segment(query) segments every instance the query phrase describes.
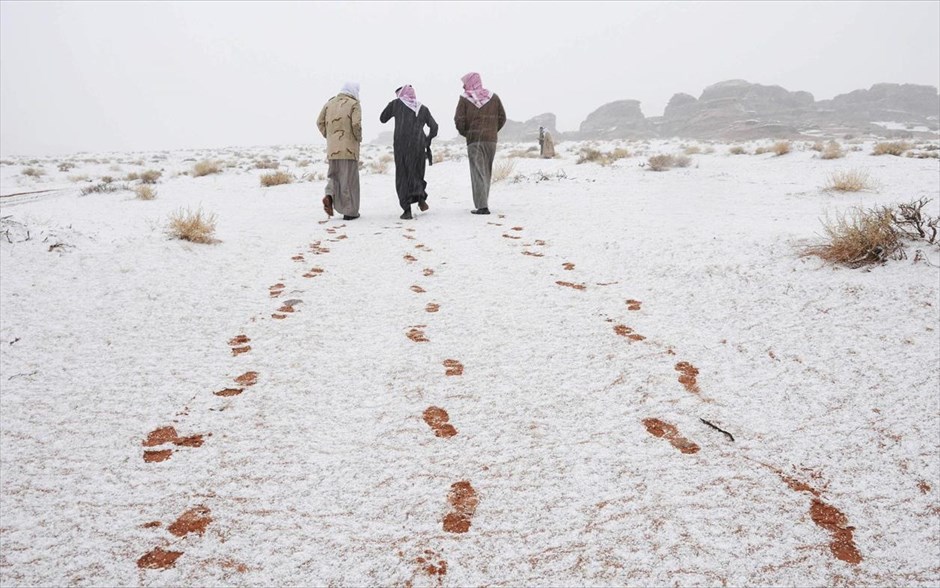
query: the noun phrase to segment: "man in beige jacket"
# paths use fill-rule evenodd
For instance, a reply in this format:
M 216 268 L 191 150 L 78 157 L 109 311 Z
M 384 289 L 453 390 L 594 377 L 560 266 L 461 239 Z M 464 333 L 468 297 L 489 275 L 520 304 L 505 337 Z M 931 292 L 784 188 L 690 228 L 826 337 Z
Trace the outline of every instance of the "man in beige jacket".
M 334 210 L 344 215 L 344 221 L 359 218 L 360 194 L 359 171 L 358 163 L 362 138 L 361 111 L 359 100 L 359 83 L 347 82 L 338 95 L 332 98 L 323 106 L 317 121 L 318 129 L 327 140 L 327 156 L 329 163 L 323 206 L 328 216 L 333 216 Z

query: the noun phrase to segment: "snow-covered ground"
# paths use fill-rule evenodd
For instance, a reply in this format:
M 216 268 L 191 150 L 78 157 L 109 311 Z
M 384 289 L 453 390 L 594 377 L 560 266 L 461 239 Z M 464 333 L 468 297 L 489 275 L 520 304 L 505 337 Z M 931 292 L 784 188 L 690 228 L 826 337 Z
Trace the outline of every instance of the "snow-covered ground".
M 385 174 L 370 171 L 389 148 L 366 146 L 361 220 L 322 222 L 323 150 L 305 146 L 78 156 L 75 169 L 56 171 L 69 158 L 6 161 L 0 168 L 0 385 L 0 579 L 2 585 L 938 585 L 940 573 L 940 252 L 852 271 L 799 254 L 822 233 L 819 219 L 850 208 L 930 198 L 929 213 L 940 215 L 940 164 L 937 160 L 871 156 L 871 142 L 830 162 L 800 144 L 790 155 L 728 155 L 728 145 L 701 145 L 690 167 L 656 174 L 641 166 L 651 154 L 681 152 L 680 141 L 596 145 L 605 152 L 621 145 L 635 154 L 606 167 L 575 163 L 581 144 L 562 143 L 555 161 L 519 157 L 510 178 L 493 186 L 490 216 L 472 216 L 467 162 L 459 145 L 436 147 L 451 158 L 428 169 L 431 210 L 400 222 L 391 165 Z M 217 245 L 198 245 L 166 238 L 166 216 L 182 206 L 218 214 Z M 136 200 L 132 192 L 78 194 L 104 174 L 119 178 L 149 169 L 163 169 L 155 201 Z M 878 188 L 845 196 L 821 190 L 830 172 L 867 169 Z M 304 182 L 262 189 L 253 163 L 266 155 Z M 180 174 L 205 157 L 223 161 L 223 173 L 196 178 Z M 422 418 L 429 406 L 446 410 L 452 432 L 439 420 Z M 232 381 L 249 370 L 258 374 L 253 387 Z M 46 170 L 37 178 L 21 175 L 28 166 Z M 503 146 L 499 160 L 527 147 Z

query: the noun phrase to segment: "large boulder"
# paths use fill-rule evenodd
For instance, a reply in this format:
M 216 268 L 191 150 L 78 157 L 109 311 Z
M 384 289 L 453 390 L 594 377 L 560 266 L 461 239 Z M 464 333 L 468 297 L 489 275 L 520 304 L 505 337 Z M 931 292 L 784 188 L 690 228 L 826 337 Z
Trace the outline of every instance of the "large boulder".
M 910 84 L 894 84 L 883 83 L 874 85 L 868 90 L 862 89 L 836 96 L 832 100 L 820 101 L 817 105 L 821 114 L 830 118 L 861 123 L 888 121 L 903 123 L 925 124 L 935 129 L 937 120 L 940 116 L 940 96 L 936 87 Z

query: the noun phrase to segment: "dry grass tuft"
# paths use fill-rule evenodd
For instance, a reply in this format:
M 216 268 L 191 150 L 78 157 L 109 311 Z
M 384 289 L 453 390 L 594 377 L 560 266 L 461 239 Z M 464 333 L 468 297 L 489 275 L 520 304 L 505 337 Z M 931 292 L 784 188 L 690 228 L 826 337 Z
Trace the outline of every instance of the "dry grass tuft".
M 821 151 L 820 158 L 826 160 L 843 158 L 845 154 L 840 145 L 834 141 L 830 141 Z
M 72 175 L 68 176 L 68 180 L 75 183 L 82 182 L 87 182 L 91 178 L 86 174 L 78 174 L 76 175 Z
M 267 159 L 264 159 L 260 161 L 256 161 L 254 167 L 257 169 L 278 169 L 279 163 L 275 161 Z
M 515 170 L 516 162 L 514 159 L 504 159 L 495 163 L 492 174 L 492 182 L 494 183 L 506 180 L 512 175 Z
M 872 151 L 872 155 L 889 155 L 900 156 L 905 152 L 912 148 L 911 144 L 905 142 L 897 141 L 895 142 L 883 142 L 876 144 Z
M 666 154 L 661 154 L 659 155 L 651 156 L 648 160 L 648 166 L 651 171 L 666 171 L 670 169 L 675 165 L 676 159 L 674 156 Z
M 173 238 L 189 241 L 195 243 L 209 244 L 219 242 L 214 238 L 217 216 L 213 213 L 204 213 L 200 207 L 195 211 L 181 208 L 170 215 L 167 230 L 168 234 Z
M 897 252 L 901 247 L 900 235 L 895 228 L 891 209 L 886 207 L 865 210 L 856 207 L 833 220 L 827 219 L 822 223 L 829 242 L 806 249 L 804 254 L 817 256 L 828 262 L 855 266 L 883 261 Z
M 679 168 L 685 168 L 690 165 L 692 160 L 688 157 L 684 155 L 679 155 L 674 157 L 674 161 L 673 166 Z
M 630 151 L 624 148 L 619 147 L 608 153 L 605 153 L 593 148 L 581 148 L 578 160 L 577 159 L 576 164 L 580 164 L 588 162 L 596 163 L 603 166 L 607 166 L 619 160 L 631 157 Z
M 729 150 L 729 154 L 734 155 L 740 155 L 745 154 L 747 153 L 745 148 L 741 146 L 732 146 Z
M 69 162 L 63 162 L 58 164 L 58 171 L 63 172 L 67 172 L 76 167 L 75 163 Z
M 22 175 L 37 178 L 45 174 L 45 170 L 42 168 L 31 167 L 27 167 L 22 170 Z
M 780 141 L 775 143 L 771 149 L 775 154 L 777 156 L 781 156 L 787 154 L 791 152 L 791 145 L 789 141 Z
M 221 164 L 219 162 L 210 160 L 204 160 L 198 162 L 194 165 L 191 173 L 193 177 L 200 177 L 213 174 L 217 174 L 222 172 Z
M 683 151 L 685 155 L 691 155 L 698 154 L 702 153 L 702 149 L 696 145 L 692 145 L 690 146 L 686 146 Z
M 292 183 L 293 177 L 288 173 L 280 171 L 276 171 L 276 172 L 265 174 L 260 177 L 261 186 L 266 187 Z
M 831 173 L 825 186 L 824 189 L 829 191 L 850 192 L 856 192 L 864 190 L 868 190 L 873 187 L 868 172 L 863 170 L 839 170 Z
M 139 174 L 139 180 L 144 184 L 155 184 L 159 179 L 162 175 L 162 172 L 157 170 L 147 170 Z
M 152 200 L 156 198 L 156 192 L 151 186 L 147 185 L 138 185 L 134 190 L 136 194 L 137 199 L 142 200 Z

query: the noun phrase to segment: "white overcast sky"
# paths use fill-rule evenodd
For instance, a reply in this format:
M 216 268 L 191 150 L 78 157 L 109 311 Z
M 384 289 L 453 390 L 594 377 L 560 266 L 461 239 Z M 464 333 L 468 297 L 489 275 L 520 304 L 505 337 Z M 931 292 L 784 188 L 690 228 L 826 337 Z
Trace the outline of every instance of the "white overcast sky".
M 517 3 L 383 2 L 316 3 L 272 2 L 4 2 L 0 2 L 0 151 L 2 155 L 311 143 L 320 140 L 314 122 L 321 106 L 347 79 L 361 82 L 365 140 L 392 128 L 378 123 L 378 115 L 398 86 L 410 82 L 441 125 L 443 138 L 454 136 L 452 117 L 461 87 L 459 78 L 468 71 L 480 71 L 485 86 L 501 95 L 510 119 L 523 120 L 548 111 L 557 113 L 559 130 L 575 130 L 588 113 L 604 103 L 625 98 L 639 99 L 646 116 L 659 115 L 674 92 L 697 95 L 709 84 L 732 78 L 812 92 L 818 100 L 881 82 L 940 85 L 940 2 L 670 2 L 659 3 L 521 2 Z

